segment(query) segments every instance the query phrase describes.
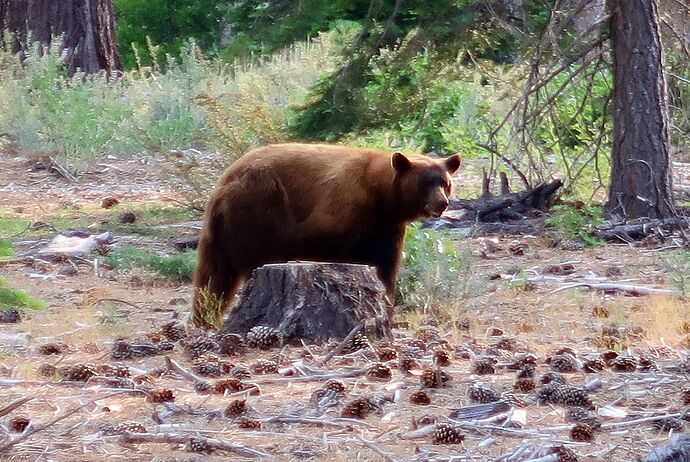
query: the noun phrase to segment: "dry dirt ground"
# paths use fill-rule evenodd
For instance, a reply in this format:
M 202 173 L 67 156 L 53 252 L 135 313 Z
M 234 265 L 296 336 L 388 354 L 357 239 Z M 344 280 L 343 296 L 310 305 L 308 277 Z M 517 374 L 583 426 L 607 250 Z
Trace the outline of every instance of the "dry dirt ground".
M 672 250 L 667 244 L 610 245 L 567 251 L 552 247 L 547 238 L 527 237 L 460 239 L 459 245 L 472 251 L 463 297 L 443 306 L 402 316 L 407 329 L 397 329 L 394 345 L 398 350 L 421 346 L 420 366 L 431 367 L 434 348 L 445 348 L 451 362 L 442 368 L 452 379 L 444 388 L 423 388 L 432 402 L 428 405 L 411 404 L 409 395 L 421 389 L 419 376 L 407 374 L 391 361 L 392 378 L 386 382 L 362 375 L 340 379 L 346 388 L 345 402 L 363 396 L 384 403 L 363 420 L 341 418 L 343 403 L 319 412 L 310 403 L 311 394 L 324 385 L 326 378 L 305 379 L 312 373 L 337 374 L 366 368 L 378 359 L 370 350 L 335 356 L 325 367 L 315 364 L 329 351 L 327 346 L 289 346 L 266 351 L 251 349 L 225 360 L 251 366 L 282 351 L 282 374 L 253 375 L 244 381 L 259 386 L 260 394 L 241 392 L 228 395 L 198 393 L 192 380 L 165 370 L 167 356 L 190 372 L 194 366 L 178 342 L 171 351 L 140 359 L 113 360 L 110 354 L 115 338 L 159 340 L 161 325 L 185 316 L 190 300 L 190 284 L 175 284 L 143 270 L 115 270 L 93 263 L 98 255 L 79 261 L 0 264 L 0 275 L 12 286 L 48 302 L 45 310 L 27 311 L 21 323 L 0 325 L 0 460 L 100 461 L 107 460 L 150 461 L 239 460 L 244 457 L 230 451 L 194 452 L 185 441 L 193 437 L 210 438 L 267 453 L 266 460 L 503 460 L 524 461 L 555 445 L 566 445 L 583 461 L 633 461 L 670 436 L 668 431 L 636 420 L 683 411 L 682 389 L 689 385 L 687 360 L 688 305 L 682 299 L 659 295 L 640 297 L 575 289 L 553 292 L 572 280 L 595 277 L 649 287 L 670 288 L 670 274 L 664 262 Z M 0 237 L 10 237 L 19 253 L 35 248 L 61 230 L 77 227 L 99 231 L 113 226 L 113 213 L 99 208 L 103 197 L 112 196 L 120 200 L 116 210 L 139 210 L 143 203 L 176 208 L 178 196 L 159 179 L 158 165 L 152 160 L 108 161 L 73 184 L 45 170 L 32 170 L 30 161 L 0 157 L 0 225 Z M 561 347 L 571 347 L 581 361 L 611 349 L 653 363 L 653 371 L 616 372 L 609 368 L 597 373 L 566 373 L 568 384 L 595 388 L 590 395 L 602 425 L 591 442 L 572 442 L 564 406 L 532 404 L 530 394 L 517 393 L 513 425 L 500 420 L 462 423 L 463 444 L 434 444 L 425 427 L 415 435 L 413 422 L 426 414 L 442 422 L 452 410 L 471 405 L 467 390 L 475 379 L 500 392 L 513 391 L 516 372 L 503 366 L 526 351 L 537 355 L 536 380 L 551 369 L 545 360 Z M 83 363 L 122 365 L 149 390 L 170 389 L 175 397 L 172 403 L 152 403 L 152 392 L 132 392 L 98 381 L 74 382 L 40 374 L 41 365 L 63 366 Z M 126 243 L 170 252 L 169 234 L 134 232 L 115 226 L 116 245 Z M 246 399 L 251 418 L 261 422 L 261 428 L 242 428 L 240 421 L 222 415 L 227 404 L 236 399 Z M 130 423 L 129 430 L 177 436 L 178 442 L 137 443 L 124 441 L 122 431 Z M 495 374 L 475 375 L 474 358 L 487 354 L 499 357 Z M 15 220 L 49 223 L 53 228 L 23 232 L 8 225 Z M 62 341 L 68 349 L 56 355 L 42 355 L 40 345 Z M 26 416 L 31 423 L 23 435 L 11 432 L 11 420 Z M 421 327 L 441 319 L 437 337 Z M 32 398 L 14 410 L 5 407 L 21 398 Z M 290 423 L 271 418 L 291 415 L 302 421 Z M 548 275 L 553 279 L 526 281 L 525 276 Z

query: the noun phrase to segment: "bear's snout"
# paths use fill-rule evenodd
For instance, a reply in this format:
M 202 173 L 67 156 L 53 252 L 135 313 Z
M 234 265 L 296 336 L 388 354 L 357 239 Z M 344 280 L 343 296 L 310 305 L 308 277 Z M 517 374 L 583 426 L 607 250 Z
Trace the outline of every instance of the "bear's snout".
M 449 200 L 444 196 L 437 199 L 431 204 L 427 205 L 426 210 L 430 215 L 436 218 L 440 217 L 445 210 L 446 210 L 449 205 Z

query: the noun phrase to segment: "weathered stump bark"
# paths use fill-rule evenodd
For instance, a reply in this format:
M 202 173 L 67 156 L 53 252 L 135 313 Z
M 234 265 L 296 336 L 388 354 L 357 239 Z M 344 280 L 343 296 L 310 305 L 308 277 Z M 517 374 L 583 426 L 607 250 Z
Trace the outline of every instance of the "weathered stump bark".
M 357 325 L 364 323 L 363 334 L 390 337 L 390 313 L 385 294 L 385 289 L 372 266 L 334 263 L 292 262 L 290 263 L 265 265 L 255 270 L 250 280 L 246 283 L 239 296 L 239 302 L 229 314 L 221 331 L 244 334 L 254 326 L 263 325 L 278 329 L 286 339 L 302 339 L 319 344 L 330 339 L 342 339 Z

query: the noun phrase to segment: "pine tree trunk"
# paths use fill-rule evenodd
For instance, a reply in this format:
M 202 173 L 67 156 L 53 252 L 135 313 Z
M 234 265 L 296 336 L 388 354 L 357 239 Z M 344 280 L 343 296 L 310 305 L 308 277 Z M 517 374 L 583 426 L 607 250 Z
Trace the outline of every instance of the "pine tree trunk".
M 614 101 L 614 135 L 612 159 L 612 174 L 607 209 L 611 214 L 625 219 L 640 218 L 666 218 L 675 215 L 672 194 L 672 182 L 671 161 L 669 153 L 668 116 L 666 98 L 666 85 L 658 17 L 657 0 L 608 0 L 611 13 L 611 36 L 613 55 Z
M 95 73 L 101 70 L 112 71 L 122 70 L 122 63 L 116 42 L 113 5 L 112 0 L 35 0 L 31 1 L 21 0 L 0 0 L 0 32 L 9 31 L 15 35 L 11 45 L 13 52 L 27 51 L 33 42 L 37 41 L 48 46 L 54 38 L 62 38 L 61 50 L 65 57 L 65 63 L 71 75 L 78 71 L 89 73 Z

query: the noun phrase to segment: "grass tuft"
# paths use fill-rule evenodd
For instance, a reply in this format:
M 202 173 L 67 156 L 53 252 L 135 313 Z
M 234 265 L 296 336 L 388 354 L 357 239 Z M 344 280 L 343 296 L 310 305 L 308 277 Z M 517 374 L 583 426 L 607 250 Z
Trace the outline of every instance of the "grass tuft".
M 161 256 L 156 253 L 131 246 L 125 246 L 114 250 L 107 255 L 105 263 L 115 268 L 121 268 L 125 269 L 134 268 L 143 268 L 149 270 L 174 281 L 183 282 L 191 281 L 193 274 L 197 258 L 196 251 L 189 251 L 169 256 Z
M 0 310 L 3 310 L 17 308 L 40 310 L 46 308 L 46 303 L 42 300 L 33 297 L 24 291 L 23 290 L 7 287 L 7 282 L 0 278 Z

